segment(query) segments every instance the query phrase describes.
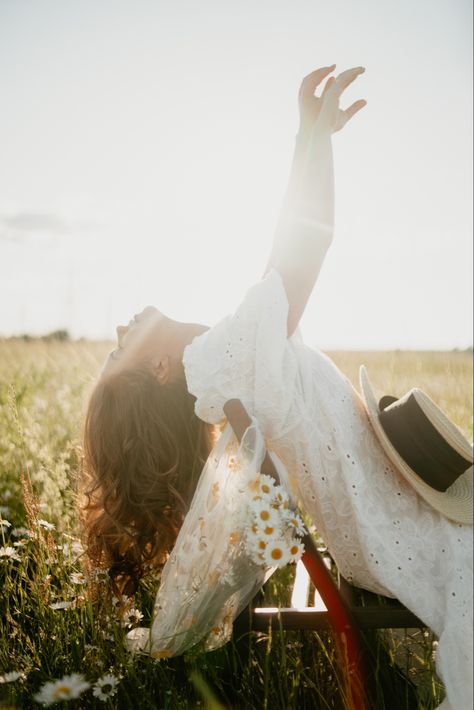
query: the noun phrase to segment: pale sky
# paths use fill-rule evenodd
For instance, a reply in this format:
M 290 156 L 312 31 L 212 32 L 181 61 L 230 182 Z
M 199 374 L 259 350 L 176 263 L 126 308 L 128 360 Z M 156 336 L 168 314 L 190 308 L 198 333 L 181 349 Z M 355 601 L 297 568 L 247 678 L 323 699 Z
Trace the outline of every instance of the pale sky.
M 65 326 L 74 336 L 113 337 L 116 323 L 124 323 L 149 303 L 176 319 L 211 324 L 236 308 L 246 291 L 263 274 L 287 181 L 298 120 L 296 96 L 301 78 L 316 67 L 337 63 L 336 72 L 361 64 L 367 71 L 343 94 L 342 108 L 363 97 L 369 104 L 333 139 L 336 183 L 336 225 L 334 241 L 301 324 L 306 343 L 324 349 L 463 348 L 472 344 L 472 5 L 468 0 L 199 0 L 0 0 L 0 334 L 43 333 Z

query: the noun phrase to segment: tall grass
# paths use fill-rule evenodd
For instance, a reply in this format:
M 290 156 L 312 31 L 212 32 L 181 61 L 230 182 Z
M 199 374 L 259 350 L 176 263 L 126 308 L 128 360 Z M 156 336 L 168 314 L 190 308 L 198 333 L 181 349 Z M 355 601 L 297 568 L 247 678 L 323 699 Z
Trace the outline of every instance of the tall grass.
M 124 708 L 233 708 L 310 709 L 343 707 L 341 674 L 331 634 L 310 632 L 254 633 L 237 637 L 223 648 L 203 656 L 192 652 L 181 658 L 161 660 L 126 653 L 123 643 L 124 634 L 138 617 L 132 606 L 143 614 L 141 625 L 149 624 L 157 579 L 144 580 L 134 600 L 113 600 L 110 595 L 95 601 L 87 594 L 80 558 L 75 502 L 80 422 L 86 396 L 109 346 L 105 343 L 23 342 L 19 340 L 0 342 L 0 514 L 0 545 L 5 552 L 0 558 L 0 707 L 39 708 L 33 697 L 45 683 L 78 672 L 91 684 L 70 706 Z M 333 359 L 357 386 L 358 364 L 365 363 L 374 386 L 384 393 L 402 394 L 413 386 L 423 387 L 472 440 L 472 373 L 470 353 L 389 353 L 332 353 Z M 413 630 L 375 635 L 368 639 L 373 661 L 377 708 L 434 708 L 444 692 L 433 671 L 433 636 L 428 632 Z M 293 572 L 289 566 L 274 575 L 264 589 L 263 605 L 288 605 Z M 118 679 L 116 689 L 106 685 L 101 693 L 93 684 L 107 673 Z

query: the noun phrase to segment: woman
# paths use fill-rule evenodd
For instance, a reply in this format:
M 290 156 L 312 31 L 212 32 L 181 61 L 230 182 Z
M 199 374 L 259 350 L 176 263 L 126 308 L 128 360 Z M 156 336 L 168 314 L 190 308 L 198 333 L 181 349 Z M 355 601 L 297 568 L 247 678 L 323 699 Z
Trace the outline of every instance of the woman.
M 212 448 L 214 427 L 222 421 L 224 402 L 236 396 L 256 418 L 268 444 L 292 474 L 289 485 L 315 523 L 345 577 L 373 591 L 397 597 L 439 635 L 437 666 L 453 708 L 471 707 L 470 681 L 472 650 L 464 629 L 471 614 L 472 595 L 469 571 L 470 527 L 452 522 L 429 505 L 394 469 L 372 430 L 360 397 L 327 356 L 304 346 L 296 330 L 332 239 L 334 219 L 333 173 L 331 135 L 342 128 L 367 103 L 361 99 L 342 111 L 338 101 L 345 88 L 365 71 L 359 66 L 331 78 L 335 65 L 311 72 L 303 81 L 299 92 L 300 121 L 289 185 L 264 278 L 249 291 L 236 312 L 210 329 L 198 324 L 176 322 L 148 306 L 125 327 L 117 328 L 117 346 L 106 362 L 90 402 L 85 425 L 84 449 L 90 496 L 85 518 L 90 554 L 95 563 L 109 566 L 112 579 L 129 592 L 148 568 L 162 564 L 172 548 L 191 502 L 203 464 Z M 315 96 L 316 88 L 326 80 L 320 97 Z

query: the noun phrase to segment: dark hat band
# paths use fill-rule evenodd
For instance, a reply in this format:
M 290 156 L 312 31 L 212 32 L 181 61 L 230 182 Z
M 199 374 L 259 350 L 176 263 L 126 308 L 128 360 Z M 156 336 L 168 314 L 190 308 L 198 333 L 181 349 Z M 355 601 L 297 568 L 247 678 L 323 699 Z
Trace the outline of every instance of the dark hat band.
M 391 443 L 410 468 L 416 473 L 429 485 L 435 489 L 444 492 L 472 463 L 465 459 L 452 447 L 433 425 L 418 403 L 412 392 L 406 399 L 399 400 L 388 408 L 379 411 L 379 421 Z

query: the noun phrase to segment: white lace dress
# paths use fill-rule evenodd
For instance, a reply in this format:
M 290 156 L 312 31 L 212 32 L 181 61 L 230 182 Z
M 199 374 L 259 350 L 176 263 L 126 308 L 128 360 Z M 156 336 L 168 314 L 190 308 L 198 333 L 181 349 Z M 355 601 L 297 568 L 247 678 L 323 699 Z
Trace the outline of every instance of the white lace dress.
M 194 340 L 185 350 L 183 361 L 189 391 L 196 396 L 196 414 L 205 421 L 217 424 L 223 417 L 223 405 L 229 398 L 240 398 L 250 413 L 256 416 L 268 447 L 276 452 L 288 469 L 293 490 L 325 541 L 342 574 L 359 586 L 378 593 L 396 597 L 438 635 L 437 669 L 448 693 L 443 708 L 451 706 L 455 710 L 469 710 L 473 707 L 472 680 L 472 528 L 449 521 L 423 501 L 393 467 L 373 432 L 361 398 L 348 380 L 327 356 L 304 345 L 298 333 L 287 339 L 288 302 L 281 276 L 273 269 L 264 279 L 249 290 L 237 311 Z

